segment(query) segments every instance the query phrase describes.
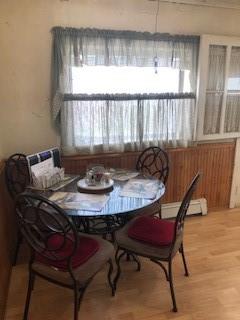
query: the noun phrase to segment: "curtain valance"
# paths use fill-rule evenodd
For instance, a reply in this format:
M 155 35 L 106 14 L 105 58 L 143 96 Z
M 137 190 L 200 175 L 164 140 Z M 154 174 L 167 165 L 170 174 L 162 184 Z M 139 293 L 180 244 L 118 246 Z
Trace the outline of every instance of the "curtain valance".
M 58 27 L 53 27 L 52 31 L 55 37 L 64 37 L 68 36 L 73 37 L 82 37 L 99 38 L 99 37 L 107 39 L 117 39 L 115 38 L 121 39 L 138 40 L 153 41 L 151 40 L 158 41 L 169 41 L 194 42 L 199 43 L 200 37 L 191 35 L 172 35 L 168 33 L 157 33 L 143 32 L 124 30 L 111 30 L 91 28 L 65 28 L 57 26 Z

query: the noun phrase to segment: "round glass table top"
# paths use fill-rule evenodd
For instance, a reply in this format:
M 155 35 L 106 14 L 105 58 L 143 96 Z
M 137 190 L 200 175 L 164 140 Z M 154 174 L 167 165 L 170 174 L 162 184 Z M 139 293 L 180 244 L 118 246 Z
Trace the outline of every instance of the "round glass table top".
M 133 213 L 141 209 L 147 208 L 155 203 L 164 195 L 165 191 L 165 187 L 163 183 L 159 181 L 159 188 L 156 196 L 154 199 L 138 198 L 120 196 L 120 193 L 123 187 L 128 181 L 122 182 L 114 180 L 113 190 L 105 195 L 109 195 L 109 199 L 105 206 L 102 210 L 97 212 L 84 210 L 65 210 L 67 214 L 72 216 L 87 217 L 98 217 L 112 215 L 120 215 L 126 213 Z M 75 180 L 68 185 L 64 187 L 59 190 L 61 192 L 79 192 L 77 185 L 78 180 Z M 53 193 L 45 192 L 44 191 L 44 195 L 49 196 Z M 142 179 L 144 177 L 138 176 Z

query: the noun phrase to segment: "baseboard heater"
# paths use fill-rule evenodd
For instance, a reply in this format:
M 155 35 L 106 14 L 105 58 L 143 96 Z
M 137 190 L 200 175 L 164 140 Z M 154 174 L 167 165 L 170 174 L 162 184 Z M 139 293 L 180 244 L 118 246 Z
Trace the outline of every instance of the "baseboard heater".
M 205 215 L 207 214 L 207 202 L 205 198 L 201 198 L 201 199 L 192 200 L 190 203 L 190 205 L 188 210 L 187 215 L 194 215 L 198 214 Z M 169 218 L 176 217 L 177 214 L 180 206 L 181 204 L 181 202 L 176 202 L 172 203 L 162 204 L 162 218 Z

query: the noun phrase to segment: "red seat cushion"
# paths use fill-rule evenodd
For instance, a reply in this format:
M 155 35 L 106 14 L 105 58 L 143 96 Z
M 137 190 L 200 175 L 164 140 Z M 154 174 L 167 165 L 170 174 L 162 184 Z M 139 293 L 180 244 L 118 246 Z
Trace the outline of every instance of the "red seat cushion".
M 174 236 L 175 223 L 170 221 L 163 220 L 152 217 L 144 216 L 136 219 L 130 227 L 129 226 L 128 233 L 129 237 L 137 240 L 142 241 L 155 246 L 164 246 L 169 245 L 172 243 Z
M 62 271 L 68 271 L 68 258 L 73 251 L 74 246 L 74 242 L 70 239 L 65 239 L 64 243 L 64 236 L 57 234 L 53 234 L 55 235 L 50 236 L 48 240 L 48 250 L 43 251 L 44 257 L 41 253 L 36 253 L 35 257 L 37 261 L 43 264 L 55 267 Z M 78 246 L 72 258 L 72 268 L 74 269 L 78 267 L 84 263 L 90 258 L 98 251 L 99 247 L 99 243 L 94 239 L 87 237 L 79 237 L 79 241 Z M 54 256 L 54 254 L 57 258 L 55 261 L 49 258 Z

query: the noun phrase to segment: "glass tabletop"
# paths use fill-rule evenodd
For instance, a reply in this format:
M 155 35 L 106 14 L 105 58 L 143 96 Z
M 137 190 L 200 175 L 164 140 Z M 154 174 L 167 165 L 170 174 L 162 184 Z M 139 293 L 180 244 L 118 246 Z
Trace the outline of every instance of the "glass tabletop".
M 98 217 L 111 215 L 120 215 L 128 213 L 135 213 L 135 212 L 148 207 L 159 201 L 162 196 L 164 195 L 165 191 L 165 187 L 163 183 L 159 181 L 159 188 L 156 196 L 154 199 L 136 198 L 131 197 L 119 196 L 122 189 L 127 182 L 118 181 L 114 180 L 113 190 L 105 194 L 109 196 L 109 200 L 105 206 L 102 210 L 97 212 L 84 210 L 65 210 L 69 216 L 88 217 Z M 79 192 L 78 190 L 77 183 L 80 178 L 75 180 L 66 186 L 60 189 L 59 191 L 64 192 Z M 48 197 L 54 193 L 47 191 L 42 194 Z M 144 177 L 138 176 L 142 179 Z

